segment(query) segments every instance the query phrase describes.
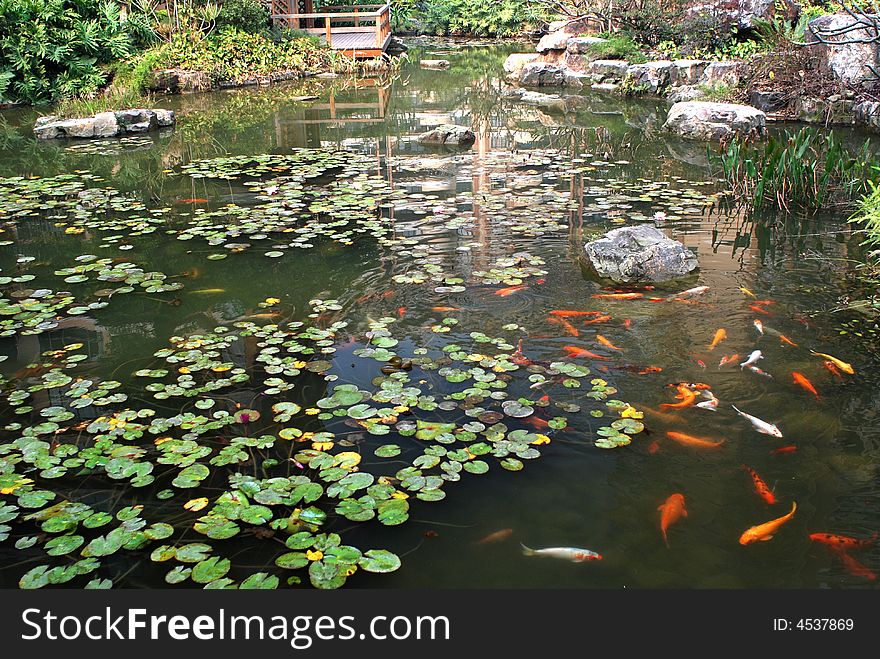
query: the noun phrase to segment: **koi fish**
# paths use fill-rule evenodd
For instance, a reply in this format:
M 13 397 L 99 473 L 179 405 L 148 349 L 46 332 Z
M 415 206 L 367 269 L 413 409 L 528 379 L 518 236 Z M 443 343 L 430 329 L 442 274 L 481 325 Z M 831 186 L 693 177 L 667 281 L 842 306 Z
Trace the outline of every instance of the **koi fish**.
M 549 422 L 539 417 L 534 416 L 530 416 L 522 421 L 538 430 L 546 430 L 549 426 Z
M 754 350 L 750 355 L 746 361 L 739 364 L 742 370 L 745 367 L 750 367 L 755 364 L 760 360 L 763 359 L 763 353 L 759 350 Z
M 765 300 L 756 300 L 753 304 L 760 306 L 764 306 L 776 304 L 776 302 L 772 300 L 767 299 Z
M 792 372 L 793 381 L 799 386 L 810 393 L 814 395 L 817 400 L 819 399 L 819 394 L 818 392 L 808 378 L 798 372 Z
M 793 453 L 797 451 L 797 445 L 787 445 L 771 450 L 770 453 L 774 455 Z
M 527 366 L 532 364 L 533 362 L 529 359 L 524 356 L 522 350 L 522 339 L 518 339 L 517 348 L 515 352 L 511 358 L 511 362 L 517 365 Z
M 595 299 L 606 299 L 629 300 L 645 297 L 643 293 L 631 292 L 627 293 L 615 293 L 593 294 L 591 297 Z
M 191 294 L 217 294 L 226 293 L 225 289 L 221 288 L 210 288 L 206 289 L 202 289 L 190 291 Z
M 629 319 L 625 319 L 624 322 L 624 328 L 628 330 L 630 329 L 631 325 L 631 320 Z
M 878 537 L 876 532 L 871 538 L 862 539 L 841 535 L 825 533 L 814 533 L 809 536 L 812 541 L 827 545 L 827 546 L 844 550 L 851 550 L 864 549 L 874 545 Z
M 616 346 L 609 340 L 601 335 L 597 334 L 596 337 L 597 342 L 604 346 L 617 351 L 622 351 L 622 349 Z
M 402 306 L 397 309 L 398 317 L 402 319 L 405 315 L 407 311 L 407 307 Z
M 660 367 L 651 365 L 643 368 L 635 372 L 639 375 L 651 374 L 662 372 L 663 369 Z
M 753 322 L 753 323 L 757 331 L 763 336 L 764 332 L 763 324 L 760 320 L 756 319 Z
M 523 290 L 528 287 L 524 284 L 521 285 L 513 286 L 499 289 L 494 291 L 494 295 L 501 297 L 505 297 L 511 295 L 515 293 Z
M 210 200 L 203 198 L 190 198 L 186 199 L 180 199 L 175 203 L 184 204 L 201 204 L 208 203 Z
M 739 287 L 739 290 L 744 293 L 744 294 L 753 298 L 757 297 L 752 291 L 747 288 L 743 287 Z
M 704 369 L 706 368 L 706 364 L 701 359 L 697 359 L 696 362 L 700 367 Z
M 713 351 L 715 347 L 728 337 L 725 329 L 721 328 L 722 329 L 717 330 L 711 343 L 708 349 Z
M 704 401 L 697 404 L 695 406 L 702 409 L 706 409 L 710 411 L 717 411 L 719 399 L 710 392 L 705 392 L 708 396 L 709 400 Z
M 781 526 L 792 519 L 796 511 L 796 502 L 793 502 L 791 511 L 785 515 L 770 521 L 749 528 L 740 536 L 739 543 L 742 545 L 747 545 L 755 542 L 771 540 Z
M 725 364 L 737 362 L 736 361 L 739 357 L 738 352 L 733 354 L 729 356 L 723 356 L 719 363 L 718 368 L 722 368 Z
M 741 416 L 749 421 L 757 432 L 779 438 L 783 438 L 783 435 L 776 425 L 764 421 L 740 410 L 735 406 L 732 405 L 733 409 Z
M 832 362 L 837 368 L 846 373 L 852 375 L 856 374 L 853 367 L 849 364 L 830 355 L 810 350 L 811 353 L 817 356 L 823 357 Z
M 449 312 L 460 311 L 460 308 L 449 306 L 434 306 L 430 309 L 437 312 Z
M 725 443 L 724 438 L 718 441 L 692 436 L 684 433 L 672 431 L 667 431 L 667 436 L 674 441 L 685 446 L 700 448 L 718 448 Z
M 587 320 L 582 323 L 586 326 L 610 321 L 613 318 L 609 315 L 602 315 L 591 320 Z
M 797 347 L 799 345 L 798 344 L 794 342 L 784 335 L 783 334 L 779 334 L 779 338 L 781 343 L 787 344 L 793 347 Z
M 664 503 L 658 506 L 657 510 L 661 511 L 660 520 L 660 529 L 665 545 L 669 548 L 668 536 L 667 534 L 669 526 L 676 523 L 683 517 L 688 517 L 688 512 L 685 507 L 685 499 L 683 495 L 679 493 L 674 493 L 668 497 Z
M 680 409 L 691 406 L 693 405 L 696 399 L 696 393 L 682 384 L 677 387 L 679 394 L 677 398 L 681 399 L 681 402 L 673 404 L 669 404 L 665 403 L 660 405 L 660 409 Z
M 876 574 L 845 551 L 843 550 L 835 549 L 833 550 L 841 560 L 851 575 L 863 577 L 871 581 L 875 581 L 877 577 Z
M 579 330 L 566 320 L 562 318 L 551 317 L 547 317 L 545 322 L 556 324 L 561 326 L 570 335 L 575 337 L 579 337 Z
M 752 478 L 755 491 L 767 504 L 774 505 L 777 501 L 776 496 L 763 479 L 751 468 L 744 464 L 741 466 Z
M 556 547 L 540 549 L 532 549 L 521 543 L 524 556 L 534 556 L 556 558 L 567 560 L 578 563 L 587 561 L 602 560 L 602 555 L 588 549 L 568 547 Z
M 655 440 L 649 444 L 648 449 L 647 448 L 648 453 L 652 455 L 657 453 L 658 452 L 660 447 L 659 440 Z
M 837 378 L 841 380 L 844 378 L 838 368 L 835 366 L 833 362 L 827 360 L 823 362 L 823 366 L 833 375 Z
M 489 534 L 485 536 L 476 542 L 477 545 L 485 545 L 497 543 L 505 540 L 511 537 L 513 533 L 513 529 L 509 528 L 505 528 Z
M 766 315 L 772 315 L 771 313 L 762 307 L 757 305 L 758 304 L 753 304 L 748 307 L 752 310 L 752 311 Z
M 769 378 L 773 379 L 773 376 L 767 372 L 756 366 L 749 366 L 748 369 L 752 372 L 758 375 Z
M 570 358 L 587 358 L 607 361 L 608 358 L 575 346 L 564 346 L 563 349 Z
M 679 293 L 672 297 L 679 297 L 693 295 L 700 295 L 704 293 L 709 290 L 709 286 L 699 286 Z
M 603 312 L 595 311 L 586 311 L 564 310 L 551 310 L 548 315 L 566 318 L 589 316 L 598 316 L 603 315 Z

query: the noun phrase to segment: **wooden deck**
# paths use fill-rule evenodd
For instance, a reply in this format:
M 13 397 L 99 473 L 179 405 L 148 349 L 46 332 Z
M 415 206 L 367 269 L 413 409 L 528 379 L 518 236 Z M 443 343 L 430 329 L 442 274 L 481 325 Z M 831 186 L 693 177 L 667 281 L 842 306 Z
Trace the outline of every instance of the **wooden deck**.
M 270 9 L 273 21 L 278 24 L 309 33 L 318 37 L 336 51 L 353 58 L 372 58 L 381 56 L 385 51 L 392 38 L 390 26 L 390 3 L 370 5 L 323 7 L 321 12 L 309 11 L 312 2 L 300 5 L 294 0 L 273 0 Z M 284 10 L 280 7 L 286 2 L 288 9 Z M 301 5 L 307 7 L 305 11 L 298 9 Z

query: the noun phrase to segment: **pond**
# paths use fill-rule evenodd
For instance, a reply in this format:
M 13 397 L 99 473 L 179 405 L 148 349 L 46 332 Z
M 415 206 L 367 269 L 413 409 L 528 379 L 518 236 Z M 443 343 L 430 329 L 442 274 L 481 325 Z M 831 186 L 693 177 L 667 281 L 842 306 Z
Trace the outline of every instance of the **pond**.
M 421 43 L 400 71 L 385 79 L 344 78 L 160 99 L 180 116 L 173 133 L 88 142 L 37 142 L 30 136 L 35 110 L 6 111 L 0 120 L 0 351 L 4 378 L 0 462 L 0 586 L 121 587 L 321 587 L 870 588 L 880 553 L 872 544 L 841 554 L 810 538 L 814 532 L 870 538 L 880 526 L 877 360 L 842 323 L 855 320 L 839 310 L 853 267 L 846 248 L 852 237 L 843 217 L 750 216 L 728 205 L 705 146 L 660 134 L 666 105 L 585 92 L 567 97 L 564 111 L 525 105 L 503 95 L 504 56 L 530 46 Z M 652 222 L 697 252 L 700 273 L 673 285 L 615 287 L 593 280 L 581 265 L 583 242 L 612 227 Z M 416 136 L 441 123 L 467 124 L 478 136 L 474 148 L 456 153 L 420 146 Z M 769 542 L 739 544 L 745 529 L 786 515 L 795 501 L 798 509 Z M 599 553 L 603 560 L 571 561 L 528 555 L 522 548 L 575 547 Z M 669 526 L 664 545 L 659 507 L 674 493 L 683 494 L 687 513 Z M 732 406 L 780 428 L 781 439 L 760 432 Z M 451 60 L 446 71 L 420 70 L 419 56 Z M 757 349 L 764 355 L 756 370 L 739 367 Z M 851 375 L 811 350 L 852 365 Z M 685 405 L 692 390 L 705 405 Z M 752 473 L 772 492 L 760 495 Z

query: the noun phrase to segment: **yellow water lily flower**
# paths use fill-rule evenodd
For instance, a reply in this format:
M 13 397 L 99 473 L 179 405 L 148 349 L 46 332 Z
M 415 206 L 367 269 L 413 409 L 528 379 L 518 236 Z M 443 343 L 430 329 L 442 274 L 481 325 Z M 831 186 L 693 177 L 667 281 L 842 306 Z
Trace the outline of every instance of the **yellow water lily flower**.
M 541 434 L 536 434 L 536 439 L 530 442 L 530 444 L 535 445 L 542 445 L 549 444 L 551 440 L 547 435 Z
M 409 498 L 409 494 L 405 492 L 398 490 L 395 491 L 395 492 L 391 494 L 391 498 L 396 499 L 407 499 Z
M 323 552 L 316 550 L 307 550 L 306 555 L 307 559 L 311 561 L 316 561 L 321 560 L 324 556 Z
M 272 297 L 267 297 L 264 302 L 267 305 L 273 306 L 278 304 L 282 301 L 278 298 Z
M 306 415 L 317 415 L 321 413 L 321 410 L 318 408 L 308 408 L 304 411 Z

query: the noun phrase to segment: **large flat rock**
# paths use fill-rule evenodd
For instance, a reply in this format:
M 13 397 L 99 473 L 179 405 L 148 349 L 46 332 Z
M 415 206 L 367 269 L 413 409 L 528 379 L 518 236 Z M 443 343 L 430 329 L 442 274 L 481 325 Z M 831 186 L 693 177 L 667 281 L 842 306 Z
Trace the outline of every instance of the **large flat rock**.
M 766 121 L 765 113 L 751 106 L 723 103 L 696 101 L 682 101 L 674 104 L 670 109 L 663 129 L 687 138 L 711 141 L 719 141 L 735 135 L 743 136 L 755 133 L 764 133 Z
M 648 225 L 629 226 L 611 230 L 604 236 L 585 245 L 585 255 L 591 266 L 599 276 L 619 283 L 638 282 L 662 282 L 681 278 L 691 273 L 699 267 L 697 258 L 684 244 L 669 238 L 655 227 Z

